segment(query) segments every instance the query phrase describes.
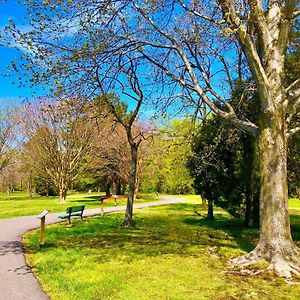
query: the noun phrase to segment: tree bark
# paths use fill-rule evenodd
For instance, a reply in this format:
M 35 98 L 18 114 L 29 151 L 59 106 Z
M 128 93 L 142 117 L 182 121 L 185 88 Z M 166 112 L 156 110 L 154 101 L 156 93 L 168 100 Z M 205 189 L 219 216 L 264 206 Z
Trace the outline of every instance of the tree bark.
M 247 136 L 248 143 L 244 139 L 244 156 L 248 156 L 248 163 L 246 163 L 246 168 L 245 172 L 251 172 L 249 178 L 246 177 L 249 182 L 246 186 L 246 198 L 245 221 L 245 225 L 248 227 L 259 227 L 259 168 L 259 158 L 257 142 L 255 145 L 255 140 Z
M 139 190 L 139 178 L 137 170 L 136 172 L 136 179 L 134 193 L 134 201 L 136 200 Z
M 252 217 L 253 213 L 253 209 L 251 195 L 248 191 L 246 195 L 246 200 L 245 217 L 245 226 L 249 227 L 253 227 L 253 219 Z
M 27 182 L 27 191 L 29 195 L 30 198 L 32 198 L 32 185 L 31 178 L 29 178 Z
M 247 193 L 246 198 L 245 220 L 245 226 L 250 227 L 258 227 L 259 225 L 259 196 L 251 191 L 250 193 Z
M 66 203 L 66 199 L 67 189 L 65 188 L 60 188 L 59 193 L 59 203 L 62 204 Z
M 62 204 L 66 203 L 66 197 L 68 188 L 64 180 L 61 180 L 59 184 L 59 204 Z
M 116 189 L 116 195 L 121 195 L 121 182 L 120 178 L 117 178 L 116 183 L 115 181 Z
M 287 168 L 287 143 L 284 113 L 282 107 L 272 113 L 264 113 L 261 117 L 261 132 L 259 140 L 261 185 L 260 192 L 260 237 L 258 245 L 254 250 L 244 257 L 232 260 L 240 264 L 250 264 L 265 260 L 271 263 L 269 268 L 274 270 L 279 276 L 289 277 L 293 274 L 299 275 L 300 271 L 299 256 L 299 249 L 293 242 L 291 235 L 288 207 Z
M 138 147 L 139 146 L 134 143 L 130 143 L 131 153 L 131 162 L 130 177 L 129 188 L 128 192 L 127 203 L 124 221 L 122 226 L 129 227 L 133 225 L 132 219 L 133 207 L 134 198 L 135 196 L 136 178 L 137 170 L 137 166 L 138 154 L 137 156 L 138 151 Z
M 110 197 L 111 195 L 111 181 L 109 177 L 108 176 L 105 184 L 105 189 L 106 197 Z
M 208 219 L 210 220 L 214 220 L 215 218 L 214 219 L 213 206 L 213 202 L 212 200 L 208 200 Z

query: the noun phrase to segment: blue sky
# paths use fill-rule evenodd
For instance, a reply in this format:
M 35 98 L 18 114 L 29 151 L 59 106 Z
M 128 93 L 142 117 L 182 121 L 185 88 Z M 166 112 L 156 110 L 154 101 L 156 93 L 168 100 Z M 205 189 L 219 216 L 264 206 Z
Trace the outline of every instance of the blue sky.
M 17 50 L 4 47 L 0 47 L 0 101 L 11 101 L 13 100 L 31 98 L 33 94 L 33 89 L 26 87 L 21 88 L 12 83 L 19 77 L 18 74 L 12 74 L 11 77 L 7 77 L 3 74 L 7 73 L 6 65 L 10 65 L 12 60 L 16 59 L 19 55 Z M 13 0 L 0 0 L 0 25 L 1 31 L 8 23 L 8 19 L 10 18 L 14 20 L 17 24 L 23 24 L 26 13 L 25 7 L 20 3 L 16 3 L 19 1 Z

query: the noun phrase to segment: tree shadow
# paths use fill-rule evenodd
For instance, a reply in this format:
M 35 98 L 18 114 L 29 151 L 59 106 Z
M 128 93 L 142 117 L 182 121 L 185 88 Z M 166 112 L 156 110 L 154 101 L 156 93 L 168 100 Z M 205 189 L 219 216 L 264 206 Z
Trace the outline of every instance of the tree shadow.
M 91 196 L 85 197 L 81 199 L 68 199 L 68 202 L 71 203 L 77 203 L 92 204 L 96 204 L 98 201 L 100 196 L 92 195 Z
M 85 197 L 81 199 L 70 199 L 69 198 L 68 203 L 79 203 L 88 204 L 92 204 L 94 205 L 98 203 L 100 204 L 99 197 L 100 199 L 100 195 L 90 195 L 92 196 Z M 106 203 L 113 203 L 114 205 L 114 199 L 113 197 L 109 197 L 111 198 L 104 199 L 104 206 L 105 204 Z M 120 199 L 116 201 L 119 202 L 120 202 Z M 101 195 L 102 197 L 105 195 Z
M 217 232 L 222 232 L 227 233 L 230 237 L 234 239 L 239 248 L 244 251 L 249 252 L 254 249 L 256 244 L 255 240 L 257 239 L 259 234 L 258 229 L 246 227 L 241 219 L 231 217 L 229 218 L 220 214 L 215 214 L 215 220 L 210 220 L 205 217 L 201 217 L 185 218 L 184 221 L 186 223 L 195 226 L 199 226 L 212 229 Z
M 162 206 L 152 207 L 151 208 L 151 209 L 156 210 L 163 210 L 174 211 L 178 211 L 179 213 L 185 211 L 193 211 L 193 209 L 197 208 L 201 205 L 200 204 L 196 204 L 182 203 L 177 203 L 176 205 L 172 204 L 166 204 Z
M 186 204 L 177 204 L 172 206 L 165 206 L 158 212 L 154 211 L 149 215 L 141 215 L 135 216 L 135 227 L 131 228 L 124 228 L 121 226 L 123 218 L 122 214 L 115 214 L 87 219 L 83 223 L 79 220 L 74 220 L 74 227 L 65 229 L 63 224 L 48 228 L 49 232 L 49 237 L 46 247 L 40 251 L 51 251 L 58 248 L 67 250 L 71 248 L 75 248 L 79 251 L 90 252 L 99 251 L 98 259 L 107 261 L 114 260 L 118 257 L 129 262 L 133 259 L 137 259 L 145 257 L 167 255 L 192 256 L 203 255 L 209 248 L 224 249 L 229 255 L 231 251 L 240 250 L 249 252 L 257 245 L 259 234 L 258 228 L 248 228 L 244 226 L 243 220 L 231 217 L 224 213 L 215 213 L 216 219 L 211 221 L 204 217 L 193 214 L 193 209 L 194 205 Z M 294 240 L 300 241 L 300 215 L 291 215 Z M 33 252 L 37 252 L 37 246 L 34 246 Z M 167 213 L 161 213 L 161 210 L 167 211 Z M 177 206 L 177 211 L 174 210 L 174 206 Z M 186 213 L 188 209 L 190 213 Z
M 17 274 L 18 275 L 26 275 L 32 273 L 31 268 L 29 266 L 25 265 L 23 265 L 23 266 L 11 269 L 8 269 L 9 272 L 13 272 Z
M 165 216 L 156 214 L 142 218 L 135 218 L 135 227 L 126 229 L 121 226 L 122 222 L 122 216 L 106 218 L 96 217 L 91 220 L 74 227 L 67 232 L 60 230 L 57 234 L 58 238 L 50 242 L 45 250 L 50 251 L 54 248 L 66 249 L 67 251 L 70 247 L 87 251 L 92 251 L 96 250 L 100 252 L 99 259 L 106 261 L 115 260 L 118 255 L 123 260 L 130 262 L 133 259 L 141 259 L 145 257 L 149 257 L 166 255 L 191 256 L 197 256 L 202 255 L 209 248 L 216 248 L 241 249 L 245 251 L 251 250 L 254 246 L 249 240 L 248 232 L 241 228 L 241 222 L 236 220 L 232 221 L 221 216 L 214 222 L 204 219 L 199 219 L 199 216 L 187 216 L 185 211 L 184 216 L 176 213 Z M 185 204 L 184 208 L 189 208 Z
M 3 256 L 11 254 L 19 254 L 23 253 L 23 250 L 21 242 L 15 241 L 1 241 L 0 244 L 0 256 Z

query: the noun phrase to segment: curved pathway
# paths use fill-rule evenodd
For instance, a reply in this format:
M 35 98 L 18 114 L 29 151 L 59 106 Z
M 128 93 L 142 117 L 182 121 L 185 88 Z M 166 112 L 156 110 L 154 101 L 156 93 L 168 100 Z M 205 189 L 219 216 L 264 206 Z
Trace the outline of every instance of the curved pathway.
M 37 300 L 50 299 L 43 291 L 39 283 L 26 263 L 21 242 L 22 237 L 25 232 L 40 226 L 40 221 L 34 216 L 27 216 L 10 219 L 0 220 L 0 299 L 11 300 Z M 135 210 L 147 207 L 154 206 L 177 203 L 182 202 L 182 199 L 170 196 L 160 196 L 162 200 L 134 205 Z M 55 213 L 46 215 L 46 225 L 61 222 L 61 220 L 57 217 L 63 213 Z M 115 207 L 107 207 L 104 209 L 104 213 L 120 211 L 125 211 L 126 206 L 117 206 Z M 92 216 L 100 214 L 100 208 L 84 210 L 84 217 Z

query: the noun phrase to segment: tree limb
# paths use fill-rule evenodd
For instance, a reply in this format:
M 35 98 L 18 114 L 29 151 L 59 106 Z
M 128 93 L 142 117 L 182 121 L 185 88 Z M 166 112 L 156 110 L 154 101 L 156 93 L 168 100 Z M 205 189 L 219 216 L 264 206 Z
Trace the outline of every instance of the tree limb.
M 206 21 L 208 21 L 217 25 L 221 25 L 225 22 L 220 21 L 216 21 L 215 19 L 208 16 L 202 14 L 198 11 L 187 6 L 183 1 L 179 0 L 178 1 L 183 8 L 189 12 L 197 17 L 198 17 Z
M 291 90 L 293 90 L 293 89 L 298 87 L 298 85 L 300 89 L 300 78 L 296 80 L 290 85 L 285 89 L 286 94 L 287 93 Z
M 251 122 L 247 120 L 247 121 L 240 120 L 236 115 L 231 105 L 223 99 L 218 94 L 213 91 L 212 92 L 215 97 L 220 98 L 229 111 L 230 112 L 226 112 L 221 109 L 208 97 L 204 91 L 200 86 L 196 77 L 192 69 L 191 63 L 190 63 L 182 49 L 175 39 L 160 28 L 155 23 L 137 4 L 136 1 L 133 1 L 134 5 L 137 10 L 149 23 L 156 31 L 173 43 L 173 45 L 176 49 L 176 51 L 182 60 L 192 81 L 193 85 L 188 86 L 186 82 L 176 76 L 157 61 L 151 58 L 144 53 L 145 57 L 166 73 L 166 75 L 170 77 L 175 80 L 183 86 L 188 87 L 195 91 L 212 110 L 218 115 L 230 121 L 237 126 L 242 129 L 253 135 L 257 136 L 259 131 L 257 126 Z
M 263 95 L 266 102 L 263 105 L 265 110 L 270 109 L 270 110 L 274 109 L 274 104 L 270 95 L 269 82 L 267 75 L 262 64 L 262 62 L 258 54 L 254 40 L 251 35 L 249 35 L 245 27 L 241 24 L 241 20 L 238 16 L 234 6 L 233 7 L 232 1 L 226 0 L 219 0 L 220 5 L 222 10 L 224 19 L 231 29 L 235 31 L 237 36 L 239 39 L 250 68 L 254 76 L 258 88 Z
M 298 127 L 296 127 L 289 130 L 286 135 L 288 139 L 289 138 L 292 137 L 294 134 L 300 131 L 300 126 Z
M 297 94 L 297 99 L 295 96 L 296 102 L 295 100 L 293 104 L 289 109 L 289 111 L 286 119 L 286 123 L 289 124 L 290 124 L 292 120 L 294 115 L 296 114 L 300 107 L 300 89 Z
M 294 17 L 294 19 L 298 17 L 299 15 L 300 17 L 300 11 L 295 11 L 292 16 L 293 19 Z

